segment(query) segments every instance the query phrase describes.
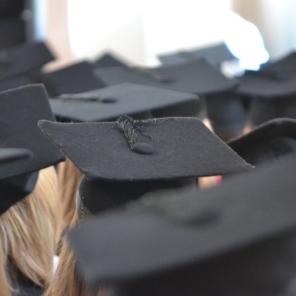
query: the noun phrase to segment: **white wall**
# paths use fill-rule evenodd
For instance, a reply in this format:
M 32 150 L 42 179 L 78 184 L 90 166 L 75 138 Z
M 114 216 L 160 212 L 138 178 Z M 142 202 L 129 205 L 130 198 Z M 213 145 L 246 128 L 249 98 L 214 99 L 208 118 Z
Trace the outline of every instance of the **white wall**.
M 69 9 L 69 21 L 70 43 L 74 54 L 77 58 L 86 57 L 94 57 L 105 50 L 110 49 L 121 54 L 125 57 L 138 64 L 154 64 L 153 57 L 158 53 L 180 49 L 190 48 L 218 42 L 222 40 L 221 32 L 219 30 L 219 21 L 217 21 L 221 12 L 231 7 L 231 0 L 185 0 L 181 1 L 163 0 L 110 0 L 106 1 L 90 0 L 70 0 L 68 5 Z
M 273 59 L 281 56 L 296 47 L 296 0 L 233 0 L 233 9 L 247 19 L 253 22 L 260 30 L 265 42 L 266 47 Z

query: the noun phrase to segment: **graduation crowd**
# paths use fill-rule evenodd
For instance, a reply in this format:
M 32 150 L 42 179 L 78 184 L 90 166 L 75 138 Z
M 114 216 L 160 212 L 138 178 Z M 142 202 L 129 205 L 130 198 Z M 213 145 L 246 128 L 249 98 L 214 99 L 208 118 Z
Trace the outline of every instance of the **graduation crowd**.
M 296 52 L 277 60 L 266 63 L 257 71 L 247 71 L 241 76 L 226 76 L 220 69 L 223 62 L 236 63 L 235 59 L 224 44 L 207 48 L 161 56 L 162 66 L 151 68 L 137 67 L 108 52 L 93 62 L 81 61 L 51 72 L 42 70 L 44 65 L 55 59 L 47 45 L 41 42 L 0 50 L 0 296 L 67 296 L 222 296 L 291 296 L 296 295 L 296 209 L 296 116 Z M 212 188 L 204 188 L 201 181 L 205 177 L 211 177 Z

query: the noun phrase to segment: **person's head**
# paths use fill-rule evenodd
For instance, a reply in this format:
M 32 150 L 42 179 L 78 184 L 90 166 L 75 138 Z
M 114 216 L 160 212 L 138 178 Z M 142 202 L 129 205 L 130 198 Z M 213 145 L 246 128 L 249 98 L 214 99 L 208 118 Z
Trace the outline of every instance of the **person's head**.
M 82 201 L 89 210 L 95 214 L 101 211 L 121 205 L 130 200 L 134 200 L 151 191 L 176 188 L 196 182 L 196 177 L 232 173 L 247 170 L 252 168 L 210 131 L 206 128 L 202 122 L 194 118 L 180 118 L 176 117 L 144 120 L 135 120 L 128 116 L 122 116 L 115 122 L 81 123 L 56 123 L 42 120 L 38 124 L 41 129 L 65 154 L 85 176 L 79 188 L 79 194 Z
M 103 287 L 96 291 L 91 291 L 84 283 L 77 271 L 73 254 L 66 242 L 64 242 L 60 253 L 60 259 L 58 267 L 50 284 L 44 296 L 63 296 L 67 295 L 76 296 L 106 296 L 110 295 L 107 289 Z M 74 225 L 78 222 L 78 215 L 74 215 L 73 219 L 71 224 Z
M 0 93 L 0 149 L 13 149 L 14 153 L 0 165 L 0 254 L 1 261 L 0 272 L 2 285 L 0 287 L 9 291 L 20 288 L 25 285 L 25 289 L 32 284 L 41 287 L 48 285 L 52 274 L 53 264 L 53 257 L 55 253 L 57 242 L 60 236 L 60 211 L 58 191 L 58 182 L 54 165 L 65 159 L 61 151 L 39 130 L 37 122 L 41 119 L 55 120 L 49 104 L 47 94 L 43 85 L 29 85 Z
M 82 174 L 74 165 L 68 158 L 66 161 L 59 164 L 57 170 L 59 182 L 59 187 L 61 200 L 62 216 L 62 224 L 63 222 L 62 228 L 63 230 L 70 226 L 72 220 L 75 214 L 76 210 L 76 205 L 75 201 L 76 195 L 82 176 Z
M 60 231 L 60 209 L 58 191 L 58 183 L 56 173 L 54 167 L 50 167 L 40 171 L 36 185 L 33 192 L 16 203 L 0 216 L 0 282 L 2 281 L 1 289 L 13 290 L 16 280 L 16 276 L 15 272 L 18 271 L 28 279 L 37 285 L 43 287 L 48 285 L 51 279 L 53 268 L 53 258 L 56 249 Z

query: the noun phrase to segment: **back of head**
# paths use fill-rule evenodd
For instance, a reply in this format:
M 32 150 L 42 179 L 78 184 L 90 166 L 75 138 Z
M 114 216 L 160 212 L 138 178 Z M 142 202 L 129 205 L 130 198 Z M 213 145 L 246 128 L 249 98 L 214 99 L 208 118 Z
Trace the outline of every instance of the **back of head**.
M 65 241 L 61 249 L 59 265 L 55 273 L 54 277 L 46 291 L 45 296 L 62 296 L 66 295 L 77 296 L 110 296 L 108 290 L 103 287 L 96 291 L 92 291 L 88 288 L 86 286 L 81 278 L 78 274 L 76 269 L 74 256 L 67 243 Z M 78 215 L 74 215 L 73 219 L 71 223 L 73 225 L 77 224 L 78 219 Z
M 35 188 L 33 192 L 15 204 L 8 210 L 0 216 L 0 258 L 2 258 L 2 263 L 0 266 L 0 279 L 5 283 L 0 287 L 13 289 L 17 287 L 17 277 L 20 275 L 26 278 L 34 284 L 41 287 L 47 286 L 51 279 L 53 264 L 53 260 L 59 236 L 60 207 L 59 205 L 57 180 L 55 171 L 53 167 L 49 167 L 40 171 L 38 180 Z
M 75 201 L 76 197 L 76 193 L 78 189 L 80 182 L 82 178 L 82 174 L 74 165 L 68 158 L 66 161 L 59 164 L 57 172 L 58 174 L 60 194 L 61 199 L 62 217 L 62 230 L 70 226 L 72 220 L 76 212 L 76 203 Z

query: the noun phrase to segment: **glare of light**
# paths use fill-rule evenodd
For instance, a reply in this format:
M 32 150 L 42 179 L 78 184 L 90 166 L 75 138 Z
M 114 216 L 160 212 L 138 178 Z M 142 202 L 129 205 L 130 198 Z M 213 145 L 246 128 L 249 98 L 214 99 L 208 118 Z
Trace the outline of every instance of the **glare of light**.
M 33 19 L 34 27 L 34 35 L 35 41 L 43 41 L 46 35 L 46 17 L 47 13 L 46 8 L 46 1 L 48 0 L 34 0 L 33 3 L 33 15 L 34 21 Z
M 269 55 L 265 48 L 263 40 L 261 35 L 257 27 L 251 23 L 245 20 L 239 16 L 231 12 L 231 16 L 226 20 L 225 18 L 225 30 L 224 39 L 227 46 L 234 56 L 239 59 L 241 65 L 244 69 L 257 70 L 259 69 L 261 64 L 266 63 L 269 59 Z

